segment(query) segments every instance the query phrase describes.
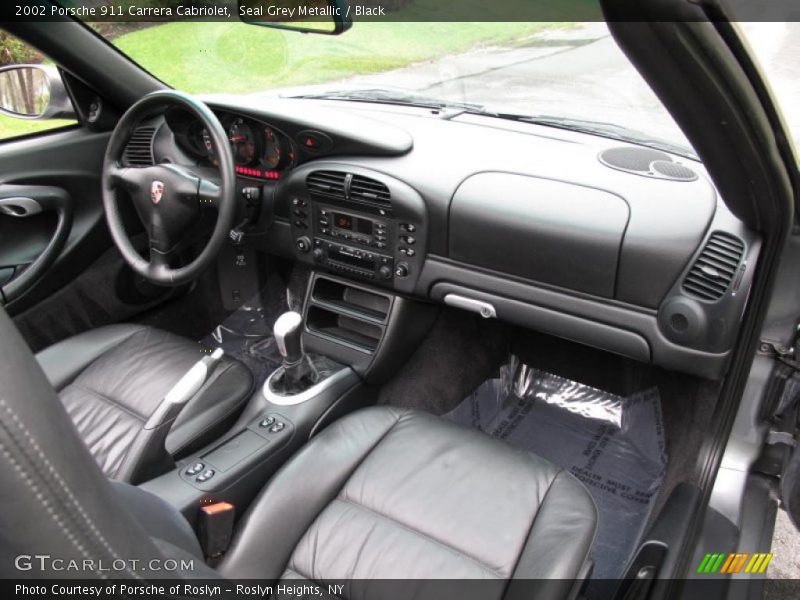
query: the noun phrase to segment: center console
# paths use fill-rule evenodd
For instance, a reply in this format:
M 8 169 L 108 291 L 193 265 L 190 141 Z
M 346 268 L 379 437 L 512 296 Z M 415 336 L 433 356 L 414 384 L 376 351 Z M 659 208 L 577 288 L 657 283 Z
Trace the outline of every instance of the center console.
M 290 203 L 292 232 L 297 260 L 315 268 L 402 292 L 412 292 L 422 267 L 426 251 L 426 206 L 421 196 L 406 184 L 386 175 L 358 167 L 326 162 L 316 162 L 292 172 L 280 192 Z

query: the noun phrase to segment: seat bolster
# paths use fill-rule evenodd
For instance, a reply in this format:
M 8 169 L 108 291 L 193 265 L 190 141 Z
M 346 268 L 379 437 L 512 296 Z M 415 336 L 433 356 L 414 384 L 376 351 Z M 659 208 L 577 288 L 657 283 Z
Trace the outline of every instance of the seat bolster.
M 318 515 L 337 495 L 352 474 L 365 458 L 409 410 L 375 407 L 354 413 L 332 424 L 310 442 L 272 478 L 238 526 L 238 531 L 231 547 L 219 569 L 224 576 L 231 578 L 255 578 L 275 581 L 279 579 L 300 539 Z
M 525 545 L 513 574 L 513 579 L 531 580 L 517 587 L 512 582 L 507 591 L 506 600 L 516 600 L 518 591 L 519 597 L 554 598 L 567 598 L 574 585 L 574 579 L 589 559 L 589 554 L 595 535 L 598 516 L 594 502 L 581 483 L 570 473 L 562 470 L 553 481 L 535 517 Z
M 85 332 L 57 343 L 37 353 L 36 358 L 52 386 L 59 391 L 69 384 L 89 365 L 102 355 L 145 327 L 140 325 L 130 324 L 121 324 L 102 327 Z

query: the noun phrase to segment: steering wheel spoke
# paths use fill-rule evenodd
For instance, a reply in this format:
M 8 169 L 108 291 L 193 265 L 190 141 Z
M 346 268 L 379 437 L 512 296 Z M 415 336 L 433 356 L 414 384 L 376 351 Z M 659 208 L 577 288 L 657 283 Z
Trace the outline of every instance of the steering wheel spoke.
M 115 163 L 113 163 L 107 167 L 106 173 L 107 181 L 113 189 L 118 189 L 123 188 L 130 192 L 134 192 L 140 189 L 141 183 L 141 176 L 135 172 L 139 169 L 122 167 Z
M 201 179 L 199 183 L 197 199 L 200 206 L 203 207 L 207 206 L 218 207 L 223 195 L 223 190 L 218 180 L 206 179 Z

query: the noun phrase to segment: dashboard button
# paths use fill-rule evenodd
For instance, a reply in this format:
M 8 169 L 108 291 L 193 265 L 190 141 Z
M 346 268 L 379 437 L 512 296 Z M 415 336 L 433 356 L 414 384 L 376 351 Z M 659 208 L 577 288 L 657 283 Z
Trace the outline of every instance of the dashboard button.
M 265 417 L 259 424 L 259 427 L 263 428 L 271 426 L 275 421 L 275 418 L 272 416 L 267 416 L 269 417 Z
M 302 237 L 297 239 L 295 244 L 298 251 L 305 253 L 309 251 L 311 247 L 311 241 L 306 237 Z
M 409 245 L 413 245 L 416 243 L 416 239 L 412 236 L 406 236 L 400 239 Z
M 275 433 L 282 431 L 285 427 L 285 423 L 278 421 L 270 427 L 269 431 Z
M 405 231 L 412 233 L 416 231 L 416 227 L 412 224 L 401 224 L 400 227 Z
M 311 151 L 324 151 L 329 149 L 333 146 L 333 142 L 329 136 L 317 130 L 304 130 L 297 134 L 296 140 L 302 148 Z
M 395 275 L 398 277 L 406 277 L 409 273 L 408 266 L 404 263 L 398 263 L 395 268 Z

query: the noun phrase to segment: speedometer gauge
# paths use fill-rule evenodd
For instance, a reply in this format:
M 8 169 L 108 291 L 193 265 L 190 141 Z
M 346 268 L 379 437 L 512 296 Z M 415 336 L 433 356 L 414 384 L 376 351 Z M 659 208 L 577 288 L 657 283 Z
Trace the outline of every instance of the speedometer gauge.
M 254 130 L 241 118 L 236 118 L 231 124 L 229 130 L 229 138 L 233 152 L 235 163 L 242 166 L 250 166 L 258 157 L 257 139 Z
M 266 146 L 263 159 L 265 164 L 272 169 L 277 169 L 281 164 L 283 157 L 283 153 L 280 138 L 273 129 L 266 127 L 264 131 L 265 133 Z

